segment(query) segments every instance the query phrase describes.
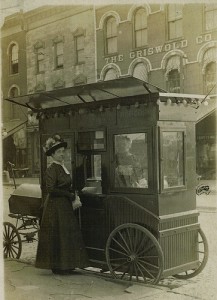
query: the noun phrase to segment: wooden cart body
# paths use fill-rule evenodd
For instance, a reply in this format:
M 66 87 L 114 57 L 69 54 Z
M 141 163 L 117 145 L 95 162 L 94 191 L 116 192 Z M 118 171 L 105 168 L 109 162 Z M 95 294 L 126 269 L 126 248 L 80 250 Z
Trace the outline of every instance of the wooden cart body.
M 78 190 L 83 205 L 79 213 L 79 221 L 90 260 L 92 265 L 107 270 L 106 246 L 110 235 L 117 227 L 126 224 L 136 224 L 148 230 L 156 239 L 163 253 L 163 268 L 160 278 L 177 274 L 191 269 L 196 270 L 200 264 L 198 252 L 198 232 L 199 228 L 195 189 L 196 183 L 196 172 L 195 123 L 197 115 L 197 107 L 203 100 L 203 96 L 195 95 L 172 94 L 166 93 L 160 89 L 138 79 L 129 77 L 43 93 L 28 98 L 28 106 L 38 113 L 40 132 L 41 146 L 51 134 L 59 133 L 67 142 L 68 146 L 65 164 L 72 174 L 74 188 Z M 117 137 L 131 139 L 134 156 L 138 156 L 146 176 L 145 186 L 141 187 L 117 185 L 116 180 L 117 174 L 116 149 Z M 41 149 L 41 181 L 43 196 L 46 197 L 45 184 L 45 170 L 50 162 Z M 129 168 L 119 168 L 124 179 L 130 173 Z

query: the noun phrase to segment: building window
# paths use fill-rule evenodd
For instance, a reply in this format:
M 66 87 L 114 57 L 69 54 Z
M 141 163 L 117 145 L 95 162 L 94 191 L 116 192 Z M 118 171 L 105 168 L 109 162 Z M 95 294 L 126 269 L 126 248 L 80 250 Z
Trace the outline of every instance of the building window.
M 178 70 L 176 69 L 174 69 L 170 71 L 167 76 L 168 76 L 167 87 L 168 92 L 176 93 L 180 93 L 180 74 Z
M 18 46 L 16 44 L 12 44 L 14 45 L 11 45 L 10 52 L 10 74 L 17 74 L 18 72 Z
M 11 119 L 15 119 L 19 117 L 18 116 L 16 106 L 14 103 L 11 103 L 10 106 L 10 117 Z M 10 89 L 9 96 L 11 98 L 18 97 L 19 95 L 19 91 L 17 87 L 13 87 Z
M 213 87 L 216 86 L 217 77 L 216 74 L 216 69 L 217 67 L 216 62 L 211 62 L 206 66 L 205 73 L 205 92 L 206 94 L 212 92 L 210 93 L 215 93 L 216 91 L 217 90 Z
M 169 4 L 168 7 L 168 35 L 169 39 L 174 39 L 179 38 L 183 36 L 182 25 L 182 17 L 183 5 L 175 4 Z
M 110 69 L 105 73 L 104 80 L 105 81 L 116 79 L 118 78 L 118 77 L 117 73 L 115 69 L 112 68 Z
M 133 77 L 137 78 L 144 81 L 148 81 L 148 74 L 147 69 L 144 64 L 145 63 L 137 63 L 135 67 L 134 68 L 133 73 Z
M 80 35 L 75 37 L 76 57 L 76 62 L 77 64 L 84 63 L 85 59 L 84 54 L 84 35 Z
M 142 9 L 137 10 L 135 14 L 134 21 L 135 46 L 137 49 L 137 47 L 141 47 L 147 45 L 147 15 L 145 9 L 141 8 Z
M 117 51 L 117 28 L 116 19 L 114 17 L 110 17 L 107 21 L 106 26 L 106 50 L 107 54 L 116 53 Z
M 63 68 L 63 43 L 62 41 L 60 42 L 55 43 L 55 65 L 56 69 Z
M 37 49 L 37 73 L 41 73 L 44 72 L 45 68 L 44 67 L 44 49 L 45 48 L 41 47 Z
M 205 29 L 207 30 L 211 30 L 217 28 L 217 4 L 206 4 L 205 7 Z

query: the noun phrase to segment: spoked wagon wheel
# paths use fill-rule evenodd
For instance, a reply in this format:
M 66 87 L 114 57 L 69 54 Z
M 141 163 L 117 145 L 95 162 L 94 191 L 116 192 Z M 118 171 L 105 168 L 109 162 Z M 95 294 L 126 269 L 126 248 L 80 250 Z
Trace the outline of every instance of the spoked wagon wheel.
M 22 248 L 22 243 L 20 235 L 18 231 L 14 225 L 8 222 L 4 222 L 3 225 L 4 225 L 3 238 L 3 244 L 4 254 L 4 258 L 8 258 L 8 257 L 12 258 L 16 258 L 19 259 L 21 254 Z
M 188 279 L 193 277 L 199 274 L 204 268 L 207 262 L 208 258 L 208 245 L 207 240 L 205 235 L 201 229 L 199 229 L 198 232 L 198 239 L 196 242 L 196 252 L 198 253 L 198 257 L 199 263 L 197 268 L 190 270 L 184 272 L 179 274 L 173 275 L 175 278 L 182 279 Z
M 114 278 L 120 279 L 141 281 L 147 283 L 156 284 L 160 280 L 163 269 L 163 252 L 156 238 L 145 228 L 136 224 L 127 223 L 119 226 L 112 231 L 107 241 L 106 248 L 106 258 L 109 270 Z

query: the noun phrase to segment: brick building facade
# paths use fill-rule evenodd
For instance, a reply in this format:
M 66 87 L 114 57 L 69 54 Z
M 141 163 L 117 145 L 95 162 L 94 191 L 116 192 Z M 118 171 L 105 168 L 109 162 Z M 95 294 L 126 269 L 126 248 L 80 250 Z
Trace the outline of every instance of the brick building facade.
M 88 6 L 44 6 L 25 13 L 21 12 L 7 19 L 2 29 L 4 33 L 2 40 L 3 69 L 5 75 L 2 81 L 3 91 L 3 98 L 7 97 L 10 90 L 16 84 L 19 88 L 19 95 L 35 93 L 104 80 L 114 79 L 123 76 L 130 75 L 149 82 L 167 91 L 172 92 L 210 95 L 216 100 L 217 23 L 217 5 L 213 5 L 195 3 L 178 5 L 174 4 L 149 4 L 144 2 L 144 4 L 136 4 Z M 30 168 L 32 175 L 39 172 L 39 139 L 36 116 L 28 113 L 27 140 L 28 157 L 27 164 Z M 19 76 L 15 76 L 4 71 L 9 69 L 10 57 L 7 52 L 9 48 L 14 36 L 19 46 Z M 214 148 L 216 151 L 216 126 L 206 126 L 207 130 L 202 134 L 206 136 L 210 135 L 214 137 L 209 141 L 212 154 Z M 4 115 L 11 118 L 11 112 L 6 113 L 15 107 L 4 101 Z M 202 153 L 204 148 L 205 139 L 197 137 L 198 147 L 198 153 Z M 205 121 L 212 125 L 217 112 L 209 111 L 213 115 Z M 198 156 L 198 173 L 202 172 L 204 167 L 201 163 L 202 158 Z M 20 31 L 15 31 L 11 18 L 15 20 L 20 27 Z M 197 124 L 197 136 L 200 135 L 202 125 Z M 16 107 L 16 112 L 21 109 Z

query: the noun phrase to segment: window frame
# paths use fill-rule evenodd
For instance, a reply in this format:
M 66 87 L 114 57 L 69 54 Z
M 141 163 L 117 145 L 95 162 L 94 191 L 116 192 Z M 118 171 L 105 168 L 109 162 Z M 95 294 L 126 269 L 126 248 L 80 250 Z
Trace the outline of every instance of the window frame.
M 111 15 L 112 16 L 110 16 L 106 19 L 104 31 L 105 37 L 105 54 L 108 55 L 113 55 L 117 53 L 118 53 L 118 26 L 117 21 L 115 17 Z M 108 24 L 109 19 L 110 20 L 113 19 L 116 25 L 116 32 L 115 34 L 108 37 L 107 29 L 108 27 L 107 28 Z M 109 52 L 108 49 L 108 40 L 112 40 L 110 39 L 115 39 L 116 45 L 115 44 L 116 48 L 115 50 L 117 51 Z
M 9 54 L 10 52 L 9 56 L 10 66 L 10 75 L 15 75 L 19 73 L 19 48 L 17 44 L 16 43 L 12 43 L 12 45 L 10 47 Z M 17 57 L 16 59 L 13 59 L 14 54 L 13 53 L 13 49 L 16 49 L 16 53 Z
M 169 10 L 172 5 L 174 6 L 179 5 L 181 4 L 171 3 L 167 5 L 167 32 L 168 40 L 178 40 L 183 38 L 183 9 L 182 7 L 182 12 L 181 16 L 177 17 L 170 18 L 169 15 Z M 181 19 L 181 32 L 180 36 L 171 37 L 170 28 L 170 24 L 173 23 L 179 22 Z M 181 6 L 182 4 L 184 8 L 184 6 L 182 3 Z
M 216 67 L 217 67 L 217 62 L 213 61 L 208 62 L 205 68 L 204 77 L 204 92 L 205 94 L 210 93 L 215 93 L 215 89 L 211 90 L 212 87 L 208 89 L 208 86 L 209 84 L 213 86 L 214 85 L 215 85 L 216 80 L 212 81 L 208 81 L 207 78 L 208 76 L 207 71 L 208 73 L 208 68 L 211 64 L 215 64 Z M 213 76 L 214 75 L 215 79 L 217 79 L 217 73 L 216 68 L 214 68 L 212 68 L 216 71 L 210 74 Z
M 207 3 L 205 4 L 204 5 L 204 15 L 203 13 L 204 17 L 204 32 L 209 32 L 217 29 L 217 25 L 215 28 L 215 26 L 211 28 L 207 29 L 207 13 L 209 13 L 213 11 L 216 11 L 217 14 L 217 4 L 213 3 Z M 214 7 L 214 9 L 208 9 L 207 10 L 206 5 L 213 6 L 216 6 L 216 8 Z M 214 18 L 213 19 L 214 21 Z
M 89 153 L 90 152 L 93 154 L 98 154 L 99 152 L 103 152 L 107 151 L 107 132 L 105 127 L 101 127 L 103 128 L 90 128 L 82 130 L 78 130 L 77 133 L 76 138 L 76 142 L 77 152 L 83 154 L 87 152 Z M 99 131 L 103 131 L 104 133 L 104 147 L 100 149 L 82 149 L 84 150 L 79 149 L 78 140 L 79 142 L 79 134 L 82 133 L 94 132 L 98 132 Z
M 172 127 L 166 126 L 159 126 L 159 177 L 160 175 L 159 182 L 159 192 L 162 193 L 166 193 L 175 191 L 179 191 L 186 190 L 187 188 L 186 169 L 186 127 L 184 126 L 176 126 Z M 163 160 L 164 162 L 163 153 L 163 132 L 182 132 L 183 134 L 183 185 L 178 186 L 174 186 L 167 188 L 164 187 L 164 173 Z
M 154 178 L 154 163 L 153 158 L 154 154 L 153 143 L 153 129 L 149 127 L 145 127 L 143 128 L 132 128 L 128 129 L 116 130 L 111 132 L 109 138 L 111 147 L 110 156 L 110 188 L 111 192 L 119 192 L 125 194 L 130 194 L 128 193 L 137 194 L 153 194 L 154 190 L 155 179 Z M 115 135 L 126 134 L 134 134 L 141 133 L 145 133 L 147 137 L 147 145 L 148 167 L 148 187 L 146 188 L 124 187 L 116 187 L 115 184 L 115 141 L 114 137 Z
M 54 43 L 55 62 L 55 69 L 63 69 L 64 67 L 64 45 L 63 40 L 60 40 Z M 62 44 L 60 45 L 62 45 L 61 54 L 58 54 L 58 45 Z M 60 64 L 59 65 L 58 60 L 61 56 L 62 58 L 62 64 Z
M 74 37 L 75 39 L 75 44 L 76 60 L 76 65 L 83 64 L 85 63 L 84 53 L 85 47 L 85 35 L 82 33 L 83 34 L 79 34 Z M 78 49 L 78 39 L 80 38 L 83 37 L 83 45 L 82 45 L 83 47 Z M 79 60 L 79 52 L 80 52 L 83 51 L 83 60 Z
M 133 36 L 134 48 L 137 49 L 146 47 L 148 44 L 148 24 L 147 26 L 148 20 L 148 15 L 146 9 L 142 7 L 138 8 L 134 13 L 133 22 Z M 136 14 L 141 10 L 143 10 L 145 12 L 146 16 L 146 27 L 143 27 L 137 30 L 136 29 Z M 146 40 L 144 44 L 139 46 L 137 46 L 137 42 L 136 33 L 140 31 L 142 31 L 145 30 L 146 32 Z
M 181 93 L 181 75 L 178 69 L 173 69 L 169 71 L 167 75 L 167 88 L 168 92 L 175 93 Z M 179 89 L 179 91 L 174 91 L 174 90 L 172 91 L 170 90 L 171 86 L 170 88 L 171 83 L 175 82 L 176 81 L 178 80 L 172 80 L 174 79 L 171 80 L 169 79 L 171 71 L 172 73 L 173 71 L 177 71 L 177 74 L 179 74 L 179 85 L 180 86 L 174 87 L 172 88 L 176 88 L 178 87 Z
M 45 72 L 44 57 L 45 53 L 44 55 L 44 47 L 42 46 L 43 47 L 38 47 L 36 50 L 36 70 L 37 74 L 40 74 Z M 40 65 L 43 64 L 43 70 L 40 70 Z M 41 59 L 39 59 L 40 54 L 41 55 L 43 55 L 43 58 Z M 43 52 L 41 53 L 38 52 L 40 51 L 43 50 Z

